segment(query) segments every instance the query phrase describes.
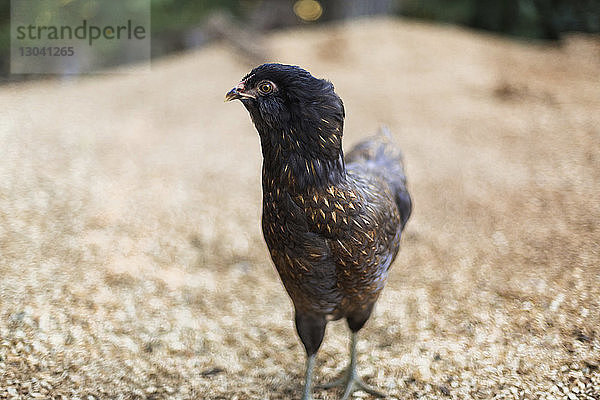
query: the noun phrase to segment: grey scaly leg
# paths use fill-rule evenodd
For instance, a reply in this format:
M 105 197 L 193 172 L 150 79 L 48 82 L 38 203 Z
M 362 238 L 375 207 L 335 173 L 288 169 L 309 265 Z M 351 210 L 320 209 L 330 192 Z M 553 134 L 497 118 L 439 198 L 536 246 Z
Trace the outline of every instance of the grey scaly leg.
M 342 377 L 329 384 L 319 386 L 322 388 L 330 388 L 340 386 L 344 386 L 345 388 L 342 400 L 347 400 L 354 391 L 361 390 L 376 397 L 383 398 L 387 397 L 384 393 L 378 391 L 364 383 L 358 375 L 356 370 L 357 360 L 356 343 L 357 345 L 357 333 L 353 332 L 351 337 L 350 354 L 350 363 Z

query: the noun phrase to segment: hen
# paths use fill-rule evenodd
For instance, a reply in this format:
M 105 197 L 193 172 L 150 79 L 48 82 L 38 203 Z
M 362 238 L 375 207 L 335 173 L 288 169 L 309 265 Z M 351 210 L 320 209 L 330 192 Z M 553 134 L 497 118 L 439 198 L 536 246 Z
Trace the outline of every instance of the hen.
M 379 397 L 385 396 L 363 383 L 356 373 L 356 349 L 357 333 L 368 319 L 387 279 L 390 266 L 398 253 L 402 231 L 411 213 L 412 205 L 406 185 L 401 153 L 393 144 L 388 134 L 381 134 L 358 144 L 345 158 L 342 149 L 342 136 L 345 113 L 343 104 L 330 81 L 315 78 L 308 72 L 296 66 L 277 64 L 264 64 L 254 69 L 226 94 L 226 101 L 239 99 L 247 109 L 260 137 L 263 156 L 262 180 L 263 198 L 262 231 L 272 259 L 284 285 L 294 304 L 296 329 L 307 353 L 307 360 L 303 400 L 310 399 L 315 356 L 322 342 L 328 321 L 345 318 L 352 333 L 350 365 L 340 380 L 324 387 L 345 385 L 343 399 L 347 399 L 355 390 L 362 390 Z

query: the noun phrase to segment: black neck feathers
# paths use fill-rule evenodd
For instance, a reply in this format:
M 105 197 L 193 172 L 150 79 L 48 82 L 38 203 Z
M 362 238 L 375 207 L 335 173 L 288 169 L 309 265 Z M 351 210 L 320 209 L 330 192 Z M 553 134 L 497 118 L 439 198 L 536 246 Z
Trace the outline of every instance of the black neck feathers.
M 263 170 L 264 178 L 281 188 L 293 191 L 301 191 L 311 187 L 320 187 L 338 183 L 345 178 L 345 168 L 342 147 L 342 140 L 344 117 L 344 107 L 332 84 L 327 80 L 315 78 L 309 73 L 299 67 L 279 64 L 264 64 L 255 69 L 243 79 L 238 88 L 245 96 L 241 100 L 249 112 L 260 137 L 264 159 Z
M 297 192 L 313 187 L 317 188 L 337 184 L 345 178 L 345 169 L 342 146 L 342 121 L 335 118 L 328 119 L 324 116 L 317 121 L 306 119 L 293 121 L 293 117 L 287 124 L 279 124 L 279 128 L 255 124 L 260 135 L 263 157 L 263 173 L 264 177 L 274 182 L 280 187 Z

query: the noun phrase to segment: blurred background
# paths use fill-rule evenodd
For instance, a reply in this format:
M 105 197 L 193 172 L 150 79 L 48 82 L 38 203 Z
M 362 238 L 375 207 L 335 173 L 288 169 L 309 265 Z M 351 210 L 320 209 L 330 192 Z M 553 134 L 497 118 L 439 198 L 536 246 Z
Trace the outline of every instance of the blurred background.
M 223 103 L 224 95 L 252 68 L 265 60 L 295 64 L 332 81 L 345 106 L 344 150 L 387 124 L 405 156 L 408 184 L 415 206 L 386 287 L 359 343 L 359 373 L 394 399 L 596 400 L 600 398 L 600 74 L 599 2 L 588 0 L 490 0 L 238 1 L 152 0 L 152 64 L 150 72 L 133 63 L 99 74 L 61 76 L 8 75 L 8 0 L 0 0 L 2 80 L 0 87 L 0 399 L 298 399 L 302 382 L 304 351 L 294 331 L 292 306 L 272 265 L 261 232 L 261 152 L 258 135 L 240 102 Z M 331 381 L 347 362 L 348 334 L 342 321 L 330 324 L 317 360 L 316 383 Z M 317 400 L 339 399 L 339 390 L 314 390 Z
M 231 40 L 242 40 L 241 32 L 251 32 L 254 36 L 276 29 L 309 24 L 318 24 L 377 15 L 399 16 L 441 23 L 455 24 L 471 28 L 493 32 L 518 38 L 558 41 L 565 33 L 572 32 L 600 33 L 600 1 L 596 0 L 353 0 L 306 0 L 302 1 L 284 0 L 204 0 L 200 1 L 182 0 L 151 0 L 152 55 L 155 59 L 174 52 L 199 47 L 224 36 Z M 0 71 L 4 80 L 8 80 L 10 48 L 9 32 L 10 22 L 10 0 L 0 0 Z M 10 80 L 21 80 L 33 77 L 24 75 L 13 75 Z M 36 3 L 31 7 L 45 7 L 44 3 Z M 257 51 L 255 45 L 248 51 Z M 83 1 L 81 7 L 87 7 Z

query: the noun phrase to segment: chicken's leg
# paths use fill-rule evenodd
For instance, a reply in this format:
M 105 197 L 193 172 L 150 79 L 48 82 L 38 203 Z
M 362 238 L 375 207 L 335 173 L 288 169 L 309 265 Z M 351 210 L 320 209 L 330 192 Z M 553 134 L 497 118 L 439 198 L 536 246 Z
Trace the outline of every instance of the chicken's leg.
M 301 312 L 297 310 L 295 319 L 297 332 L 306 350 L 307 360 L 302 400 L 312 400 L 311 391 L 313 371 L 317 352 L 322 342 L 324 335 L 327 322 L 324 316 L 317 315 L 313 315 Z
M 352 332 L 350 350 L 350 363 L 346 370 L 343 374 L 342 377 L 331 383 L 318 386 L 324 389 L 340 386 L 346 387 L 345 388 L 342 400 L 347 400 L 353 392 L 360 390 L 364 391 L 376 397 L 383 398 L 387 396 L 383 393 L 378 391 L 364 383 L 358 375 L 356 370 L 357 360 L 356 343 L 357 345 L 357 332 Z
M 307 357 L 307 362 L 305 376 L 305 380 L 302 398 L 302 400 L 312 400 L 311 390 L 312 384 L 312 379 L 315 361 L 316 353 Z

